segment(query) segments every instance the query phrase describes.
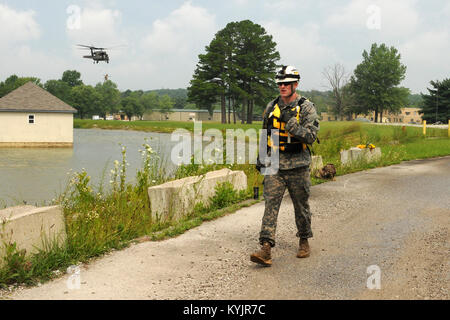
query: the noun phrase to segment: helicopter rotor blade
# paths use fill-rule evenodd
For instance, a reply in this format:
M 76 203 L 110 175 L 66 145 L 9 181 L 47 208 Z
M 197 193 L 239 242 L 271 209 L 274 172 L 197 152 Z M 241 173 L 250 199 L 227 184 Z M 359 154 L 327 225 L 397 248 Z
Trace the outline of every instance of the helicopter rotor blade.
M 98 47 L 83 45 L 79 44 L 76 46 L 78 46 L 89 49 L 98 50 L 102 50 L 105 48 L 96 48 Z
M 117 46 L 113 46 L 106 48 L 102 48 L 105 50 L 107 50 L 114 49 L 128 47 L 125 45 L 115 45 Z

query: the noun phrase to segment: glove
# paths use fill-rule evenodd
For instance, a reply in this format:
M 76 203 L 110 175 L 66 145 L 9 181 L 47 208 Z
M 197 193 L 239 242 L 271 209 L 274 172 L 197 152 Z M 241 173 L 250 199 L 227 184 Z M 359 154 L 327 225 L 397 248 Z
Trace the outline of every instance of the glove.
M 287 131 L 291 131 L 290 130 L 295 124 L 297 124 L 297 119 L 294 117 L 292 118 L 286 123 L 285 128 Z
M 259 159 L 259 156 L 257 159 L 257 163 L 256 163 L 255 167 L 260 173 L 261 171 L 261 169 L 263 166 Z
M 291 118 L 296 117 L 296 111 L 286 110 L 287 111 L 283 111 L 280 119 L 281 121 L 287 124 Z

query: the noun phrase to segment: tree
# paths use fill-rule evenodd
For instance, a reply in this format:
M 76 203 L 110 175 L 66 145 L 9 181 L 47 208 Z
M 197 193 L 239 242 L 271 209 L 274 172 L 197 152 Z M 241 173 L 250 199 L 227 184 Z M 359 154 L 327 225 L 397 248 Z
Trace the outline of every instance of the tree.
M 265 29 L 249 20 L 237 22 L 231 22 L 223 29 L 216 33 L 215 37 L 206 48 L 206 53 L 199 55 L 199 60 L 188 90 L 188 101 L 196 103 L 198 107 L 208 109 L 212 114 L 212 106 L 219 96 L 222 115 L 221 123 L 226 123 L 226 101 L 228 97 L 229 115 L 231 106 L 231 99 L 233 102 L 233 110 L 236 111 L 236 103 L 241 100 L 243 113 L 241 117 L 242 121 L 252 122 L 253 112 L 255 103 L 265 105 L 268 98 L 273 96 L 276 92 L 275 84 L 273 80 L 275 73 L 276 63 L 279 59 L 279 54 L 276 50 L 276 43 L 272 41 L 272 36 L 266 34 Z
M 349 76 L 345 70 L 345 68 L 341 63 L 336 63 L 332 66 L 327 66 L 323 71 L 323 75 L 328 82 L 331 90 L 330 95 L 332 102 L 332 110 L 333 114 L 339 117 L 342 122 L 345 115 L 348 115 L 347 101 L 348 91 L 344 89 L 349 80 Z
M 75 70 L 66 70 L 63 74 L 61 80 L 67 83 L 72 88 L 83 84 L 83 83 L 80 78 L 81 78 L 81 73 Z
M 95 88 L 99 94 L 101 98 L 98 113 L 104 118 L 106 118 L 106 112 L 115 113 L 119 111 L 119 106 L 121 98 L 120 92 L 117 88 L 116 84 L 110 80 L 107 80 L 102 83 L 98 83 Z
M 28 82 L 32 82 L 41 87 L 43 87 L 41 83 L 39 78 L 33 77 L 19 77 L 16 75 L 12 75 L 5 80 L 5 81 L 0 83 L 0 98 L 8 94 Z
M 332 103 L 331 99 L 332 93 L 331 91 L 323 91 L 313 90 L 309 91 L 297 90 L 300 95 L 304 96 L 314 102 L 316 109 L 318 113 L 325 112 L 329 112 L 330 106 Z
M 408 98 L 408 106 L 414 108 L 422 108 L 423 106 L 423 99 L 421 94 L 410 94 Z
M 178 89 L 164 89 L 152 90 L 146 93 L 152 92 L 160 96 L 167 94 L 174 102 L 174 108 L 179 109 L 184 109 L 187 103 L 187 89 L 180 88 Z
M 144 108 L 139 99 L 139 97 L 140 96 L 131 94 L 127 97 L 121 100 L 122 110 L 127 116 L 129 120 L 130 122 L 131 120 L 133 115 L 137 115 L 141 117 L 144 111 Z
M 201 109 L 206 110 L 212 115 L 214 110 L 213 105 L 217 100 L 216 95 L 217 89 L 214 84 L 201 79 L 199 75 L 194 75 L 194 78 L 190 81 L 190 85 L 188 88 L 188 101 L 196 104 L 197 108 Z M 198 72 L 196 69 L 196 73 Z
M 140 97 L 140 101 L 143 107 L 146 112 L 151 112 L 154 110 L 159 108 L 159 98 L 157 93 L 155 92 L 149 92 L 144 94 Z
M 174 101 L 167 95 L 163 95 L 163 96 L 159 98 L 159 110 L 163 113 L 167 113 L 165 114 L 172 112 L 173 107 L 174 105 Z
M 121 97 L 124 98 L 125 98 L 131 95 L 132 91 L 129 89 L 127 89 L 127 90 L 121 93 Z
M 231 37 L 232 43 L 236 42 L 238 45 L 234 47 L 236 70 L 236 81 L 234 81 L 234 90 L 238 91 L 243 101 L 242 112 L 246 109 L 247 123 L 252 123 L 253 113 L 255 103 L 265 107 L 268 99 L 273 97 L 277 92 L 276 85 L 274 79 L 276 63 L 280 58 L 279 54 L 272 36 L 267 34 L 264 28 L 247 20 L 235 23 L 236 34 Z M 241 120 L 244 121 L 244 115 Z
M 363 62 L 358 65 L 354 71 L 354 75 L 350 79 L 351 92 L 353 93 L 356 102 L 359 106 L 362 113 L 375 112 L 375 122 L 378 122 L 378 114 L 381 122 L 382 120 L 383 111 L 388 110 L 392 112 L 399 112 L 402 106 L 407 105 L 408 92 L 403 88 L 396 88 L 405 77 L 406 67 L 400 61 L 400 55 L 397 50 L 393 47 L 388 48 L 385 44 L 378 45 L 373 43 L 369 54 L 364 49 L 363 56 Z
M 65 82 L 61 80 L 49 80 L 44 84 L 44 88 L 50 93 L 67 103 L 70 104 L 70 97 L 71 87 Z
M 87 116 L 97 112 L 100 108 L 102 98 L 100 94 L 95 90 L 95 88 L 89 85 L 78 85 L 71 89 L 70 99 L 74 108 L 77 109 L 79 115 L 82 120 Z
M 420 94 L 423 99 L 423 106 L 420 112 L 422 115 L 422 119 L 428 121 L 426 122 L 434 123 L 439 121 L 446 124 L 450 118 L 450 78 L 447 78 L 441 81 L 438 80 L 434 81 L 430 81 L 432 88 L 427 88 L 429 94 Z

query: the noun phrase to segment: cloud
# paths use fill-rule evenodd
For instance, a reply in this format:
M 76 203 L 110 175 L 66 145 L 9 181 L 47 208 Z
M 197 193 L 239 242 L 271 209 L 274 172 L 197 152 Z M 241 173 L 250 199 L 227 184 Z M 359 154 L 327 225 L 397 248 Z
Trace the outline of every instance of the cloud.
M 301 7 L 303 11 L 304 10 L 311 4 L 311 1 L 307 0 L 303 0 L 300 5 L 299 0 L 280 0 L 276 1 L 269 1 L 264 3 L 264 7 L 267 11 L 272 13 L 276 12 L 278 14 L 282 13 L 287 14 L 298 11 Z M 299 21 L 301 21 L 301 15 L 298 16 Z
M 386 38 L 396 38 L 400 36 L 407 36 L 413 34 L 417 29 L 420 21 L 418 11 L 415 7 L 416 1 L 400 0 L 395 1 L 385 0 L 380 0 L 376 1 L 370 0 L 352 0 L 349 4 L 341 8 L 337 7 L 331 15 L 326 20 L 326 25 L 331 28 L 354 29 L 358 29 L 363 32 L 378 31 Z
M 104 7 L 105 3 L 100 1 L 86 1 L 81 7 L 75 6 L 68 11 L 69 15 L 66 31 L 68 40 L 72 49 L 72 53 L 70 69 L 78 70 L 82 75 L 82 79 L 84 83 L 94 85 L 101 81 L 106 73 L 109 75 L 111 80 L 121 84 L 129 79 L 131 74 L 130 66 L 136 58 L 133 56 L 134 48 L 129 39 L 134 39 L 129 30 L 122 28 L 122 11 Z M 97 47 L 104 47 L 109 48 L 117 46 L 124 46 L 121 48 L 114 48 L 107 51 L 111 61 L 107 65 L 104 61 L 94 65 L 92 60 L 84 59 L 81 56 L 90 54 L 89 50 L 81 50 L 76 46 L 77 44 L 90 45 Z M 121 66 L 129 72 L 117 73 Z
M 74 44 L 80 44 L 91 45 L 99 47 L 106 47 L 124 44 L 126 37 L 120 32 L 120 27 L 122 15 L 120 11 L 101 7 L 96 4 L 92 4 L 82 8 L 74 6 L 68 19 L 71 19 L 72 27 L 70 24 L 70 20 L 68 20 L 68 25 L 66 31 L 69 38 Z
M 0 4 L 0 48 L 30 40 L 35 40 L 39 38 L 41 33 L 38 25 L 34 18 L 35 12 L 31 10 L 23 11 L 17 11 L 5 5 Z
M 204 52 L 204 48 L 212 40 L 217 29 L 215 15 L 211 14 L 204 8 L 192 5 L 190 1 L 188 1 L 165 17 L 154 21 L 151 28 L 142 41 L 140 46 L 142 51 L 143 61 L 152 72 L 148 77 L 148 84 L 153 87 L 186 87 L 190 80 L 198 60 L 198 55 Z
M 42 83 L 50 79 L 59 79 L 62 75 L 63 71 L 69 69 L 70 66 L 67 63 L 64 58 L 57 56 L 48 54 L 48 53 L 31 49 L 29 46 L 21 45 L 22 46 L 15 47 L 13 51 L 9 52 L 4 52 L 1 58 L 12 62 L 3 66 L 0 75 L 0 79 L 5 78 L 13 74 L 20 76 L 31 76 L 40 78 Z
M 405 42 L 398 48 L 401 55 L 401 61 L 407 66 L 406 77 L 405 81 L 413 92 L 425 91 L 425 87 L 429 86 L 429 81 L 434 80 L 448 78 L 448 68 L 442 67 L 450 65 L 450 59 L 448 55 L 450 51 L 450 44 L 448 40 L 450 37 L 450 32 L 447 30 L 430 30 L 419 34 L 411 39 Z
M 323 90 L 325 83 L 322 76 L 322 71 L 325 67 L 339 61 L 334 49 L 321 44 L 320 33 L 320 28 L 318 24 L 311 23 L 305 24 L 300 27 L 294 28 L 281 25 L 279 21 L 274 21 L 263 24 L 268 34 L 272 35 L 274 40 L 277 44 L 277 49 L 281 55 L 280 64 L 287 64 L 296 66 L 299 70 L 301 75 L 300 88 L 308 90 L 313 88 Z
M 50 56 L 40 51 L 33 50 L 30 45 L 30 41 L 39 40 L 41 36 L 41 29 L 35 18 L 35 12 L 31 10 L 23 11 L 19 11 L 2 4 L 0 4 L 0 56 L 2 60 L 8 63 L 2 63 L 0 70 L 0 82 L 13 74 L 20 76 L 38 76 L 44 74 L 50 76 L 56 75 L 59 71 L 58 66 L 61 67 L 64 60 L 55 56 Z

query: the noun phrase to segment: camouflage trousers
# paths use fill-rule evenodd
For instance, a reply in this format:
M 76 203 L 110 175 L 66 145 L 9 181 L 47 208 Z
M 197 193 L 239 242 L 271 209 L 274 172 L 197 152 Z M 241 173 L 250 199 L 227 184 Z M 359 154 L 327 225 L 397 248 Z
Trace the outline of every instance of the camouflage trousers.
M 273 175 L 266 175 L 264 179 L 264 188 L 265 208 L 259 240 L 262 246 L 264 241 L 268 241 L 272 247 L 275 246 L 275 236 L 277 224 L 277 220 L 280 207 L 286 188 L 287 188 L 293 203 L 295 215 L 295 220 L 298 232 L 295 236 L 303 238 L 309 238 L 313 236 L 311 228 L 311 214 L 308 201 L 310 193 L 310 188 L 311 184 L 309 167 L 301 167 L 288 170 L 279 170 L 277 174 Z

